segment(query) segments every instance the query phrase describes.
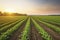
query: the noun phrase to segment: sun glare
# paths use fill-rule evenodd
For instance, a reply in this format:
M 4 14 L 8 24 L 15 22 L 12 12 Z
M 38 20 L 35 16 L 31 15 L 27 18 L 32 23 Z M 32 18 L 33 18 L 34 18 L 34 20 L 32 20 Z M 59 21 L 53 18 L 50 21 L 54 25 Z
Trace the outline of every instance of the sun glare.
M 8 13 L 12 12 L 16 12 L 15 9 L 11 8 L 7 8 L 3 10 L 6 12 L 10 12 Z

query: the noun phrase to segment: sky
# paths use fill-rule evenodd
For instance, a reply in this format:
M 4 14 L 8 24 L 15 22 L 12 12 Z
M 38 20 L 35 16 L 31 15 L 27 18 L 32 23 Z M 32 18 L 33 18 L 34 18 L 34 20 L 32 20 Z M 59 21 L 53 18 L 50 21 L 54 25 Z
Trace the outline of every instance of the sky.
M 25 13 L 29 15 L 47 15 L 51 14 L 52 15 L 56 15 L 60 14 L 60 0 L 0 0 L 0 11 L 1 11 L 5 12 L 3 11 L 8 12 L 6 11 L 11 12 L 12 12 Z

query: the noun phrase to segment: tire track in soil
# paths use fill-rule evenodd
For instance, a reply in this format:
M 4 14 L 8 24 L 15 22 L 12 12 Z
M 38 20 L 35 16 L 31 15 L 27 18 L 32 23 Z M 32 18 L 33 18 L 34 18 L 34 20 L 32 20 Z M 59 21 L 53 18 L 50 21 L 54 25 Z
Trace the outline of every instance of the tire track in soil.
M 31 20 L 31 29 L 30 34 L 31 32 L 30 36 L 30 40 L 43 40 L 43 39 L 38 32 L 34 26 Z
M 50 34 L 53 39 L 54 40 L 60 40 L 60 34 L 56 33 L 56 32 L 49 28 L 44 24 L 38 21 L 37 22 L 42 28 L 43 26 L 43 28 L 47 33 L 48 31 L 49 36 Z M 35 21 L 36 21 L 36 20 L 35 19 Z
M 27 20 L 23 22 L 19 29 L 18 29 L 12 34 L 10 39 L 8 40 L 17 40 L 22 37 L 19 37 L 22 33 L 25 26 Z

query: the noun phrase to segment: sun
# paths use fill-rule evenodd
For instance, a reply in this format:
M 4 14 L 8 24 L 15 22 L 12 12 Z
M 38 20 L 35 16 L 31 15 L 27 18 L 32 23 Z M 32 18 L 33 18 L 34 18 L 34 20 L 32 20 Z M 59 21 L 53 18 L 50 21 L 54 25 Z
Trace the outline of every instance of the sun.
M 11 8 L 5 8 L 4 11 L 7 12 L 11 13 L 12 12 L 16 12 L 15 9 Z

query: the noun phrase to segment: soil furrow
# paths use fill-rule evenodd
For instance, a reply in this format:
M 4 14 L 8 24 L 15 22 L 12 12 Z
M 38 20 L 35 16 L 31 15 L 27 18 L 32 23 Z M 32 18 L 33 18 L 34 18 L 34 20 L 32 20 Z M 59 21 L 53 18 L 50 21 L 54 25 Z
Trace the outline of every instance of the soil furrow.
M 34 26 L 32 22 L 31 23 L 31 30 L 30 34 L 31 32 L 30 36 L 30 40 L 43 40 L 43 39 Z
M 37 21 L 40 26 L 44 28 L 43 29 L 47 32 L 48 32 L 49 36 L 50 34 L 53 39 L 54 40 L 60 40 L 60 35 L 51 29 L 46 26 L 46 25 L 42 23 Z
M 18 40 L 20 37 L 22 33 L 26 23 L 26 20 L 20 27 L 17 31 L 15 31 L 9 40 Z
M 60 27 L 60 25 L 57 24 L 52 22 L 46 22 L 56 26 Z

